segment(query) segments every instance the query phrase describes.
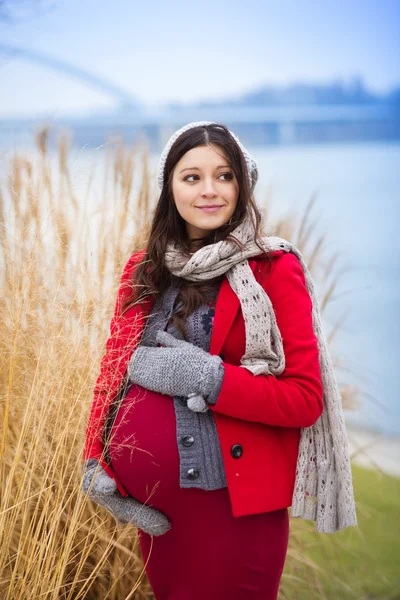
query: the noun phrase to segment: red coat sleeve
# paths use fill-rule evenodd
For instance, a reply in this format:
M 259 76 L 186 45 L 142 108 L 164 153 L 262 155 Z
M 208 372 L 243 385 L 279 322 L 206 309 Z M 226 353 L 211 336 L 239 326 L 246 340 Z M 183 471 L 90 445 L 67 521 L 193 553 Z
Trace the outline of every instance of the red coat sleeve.
M 275 426 L 304 428 L 313 425 L 323 412 L 323 388 L 320 369 L 317 338 L 314 333 L 312 321 L 312 301 L 306 286 L 304 273 L 298 258 L 293 253 L 287 252 L 275 261 L 263 285 L 272 303 L 281 335 L 285 357 L 285 369 L 281 375 L 254 375 L 244 367 L 223 363 L 225 370 L 223 382 L 216 404 L 209 407 L 214 411 L 236 418 Z
M 120 282 L 113 316 L 110 323 L 110 334 L 106 342 L 106 348 L 100 364 L 100 372 L 94 387 L 94 396 L 87 426 L 84 453 L 84 459 L 93 458 L 100 460 L 104 447 L 102 440 L 103 427 L 109 406 L 119 389 L 125 374 L 127 363 L 136 342 L 138 319 L 133 317 L 141 315 L 136 306 L 132 307 L 122 317 L 120 312 L 123 304 L 132 291 L 132 284 L 131 277 L 135 266 L 142 257 L 143 250 L 132 255 L 124 267 Z

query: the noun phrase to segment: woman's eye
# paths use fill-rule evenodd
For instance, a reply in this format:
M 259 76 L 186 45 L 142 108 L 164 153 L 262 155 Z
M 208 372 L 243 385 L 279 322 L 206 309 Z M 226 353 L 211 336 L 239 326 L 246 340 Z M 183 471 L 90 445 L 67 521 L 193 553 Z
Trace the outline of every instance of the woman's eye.
M 218 176 L 221 177 L 223 176 L 226 177 L 225 181 L 231 181 L 229 180 L 233 179 L 233 174 L 229 172 L 225 172 L 227 173 L 222 173 Z M 189 179 L 193 177 L 198 177 L 198 175 L 192 174 L 194 175 L 189 175 L 185 177 L 184 176 L 184 181 L 187 181 L 192 182 L 194 181 Z

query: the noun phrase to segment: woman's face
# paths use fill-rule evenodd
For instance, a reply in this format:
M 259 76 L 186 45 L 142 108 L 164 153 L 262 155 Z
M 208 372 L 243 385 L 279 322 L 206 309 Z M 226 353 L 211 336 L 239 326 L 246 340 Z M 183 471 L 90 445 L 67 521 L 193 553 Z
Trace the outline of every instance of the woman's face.
M 191 149 L 179 160 L 174 169 L 172 183 L 173 197 L 177 210 L 186 223 L 189 239 L 205 237 L 229 221 L 235 210 L 239 193 L 239 188 L 236 177 L 223 151 L 219 146 L 214 144 L 210 146 L 201 146 Z M 205 209 L 212 206 L 219 207 Z

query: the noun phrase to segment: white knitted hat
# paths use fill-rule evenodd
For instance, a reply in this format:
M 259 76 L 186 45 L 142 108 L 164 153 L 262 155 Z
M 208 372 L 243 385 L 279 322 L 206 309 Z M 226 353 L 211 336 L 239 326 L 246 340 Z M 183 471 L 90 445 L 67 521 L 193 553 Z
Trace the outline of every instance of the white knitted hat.
M 212 124 L 219 124 L 213 121 L 199 121 L 190 123 L 177 130 L 169 139 L 162 152 L 159 161 L 157 178 L 160 189 L 162 189 L 164 180 L 164 173 L 165 165 L 169 151 L 176 140 L 181 134 L 190 129 L 198 126 Z M 251 189 L 253 191 L 258 179 L 258 171 L 257 164 L 246 149 L 241 143 L 239 139 L 232 131 L 228 130 L 237 143 L 241 150 L 245 159 L 249 176 L 249 180 Z

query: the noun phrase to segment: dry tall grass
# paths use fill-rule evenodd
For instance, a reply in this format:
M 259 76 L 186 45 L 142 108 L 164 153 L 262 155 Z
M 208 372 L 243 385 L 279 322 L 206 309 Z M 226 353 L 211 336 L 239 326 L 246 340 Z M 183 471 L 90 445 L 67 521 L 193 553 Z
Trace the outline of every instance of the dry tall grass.
M 0 462 L 1 501 L 0 514 L 0 594 L 5 600 L 48 599 L 141 599 L 153 597 L 144 572 L 135 529 L 118 526 L 108 514 L 81 494 L 81 464 L 84 435 L 95 382 L 123 265 L 132 252 L 144 246 L 148 230 L 148 215 L 154 199 L 150 186 L 148 155 L 117 143 L 107 150 L 104 173 L 103 195 L 90 214 L 92 172 L 88 174 L 85 191 L 78 200 L 74 178 L 70 171 L 68 136 L 59 140 L 56 166 L 48 149 L 48 132 L 44 130 L 37 135 L 37 158 L 14 155 L 0 190 L 0 254 L 1 258 L 0 333 L 0 413 L 1 419 Z M 313 273 L 326 286 L 321 305 L 327 305 L 337 283 L 337 278 L 330 280 L 337 255 L 326 263 L 321 260 L 324 237 L 309 248 L 312 228 L 308 221 L 313 198 L 303 219 L 288 219 L 278 225 L 273 233 L 292 240 L 304 254 Z M 311 523 L 292 520 L 290 545 L 281 587 L 281 600 L 294 597 L 290 591 L 297 577 L 306 577 L 314 591 L 308 598 L 322 598 L 318 572 L 308 561 L 301 532 L 313 530 Z M 330 338 L 338 328 L 333 327 Z

